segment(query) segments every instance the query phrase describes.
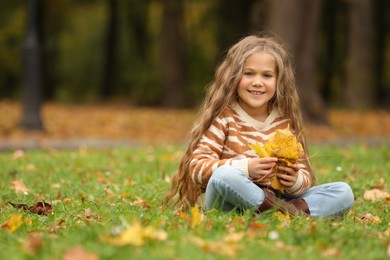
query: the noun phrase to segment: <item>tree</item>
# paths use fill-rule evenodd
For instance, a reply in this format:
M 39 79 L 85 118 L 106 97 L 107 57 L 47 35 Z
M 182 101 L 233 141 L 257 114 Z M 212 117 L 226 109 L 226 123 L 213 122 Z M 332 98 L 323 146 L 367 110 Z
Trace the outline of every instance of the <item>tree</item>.
M 373 106 L 375 102 L 377 87 L 374 75 L 374 61 L 373 8 L 373 2 L 365 0 L 355 0 L 349 2 L 349 50 L 347 58 L 346 71 L 345 105 L 350 108 L 369 108 Z
M 22 91 L 22 105 L 23 107 L 22 112 L 21 127 L 31 130 L 43 130 L 43 125 L 40 114 L 41 110 L 42 75 L 41 62 L 41 54 L 38 34 L 37 17 L 37 0 L 28 0 L 28 15 L 27 34 L 24 47 L 23 82 Z
M 102 75 L 103 75 L 101 89 L 100 93 L 101 97 L 109 97 L 113 95 L 113 87 L 115 76 L 116 58 L 116 53 L 115 53 L 117 42 L 117 29 L 118 25 L 117 18 L 118 14 L 117 1 L 115 0 L 108 0 L 108 19 L 106 33 L 105 38 L 104 55 L 105 59 L 104 61 Z
M 56 97 L 56 93 L 59 82 L 59 78 L 58 74 L 59 68 L 60 40 L 60 36 L 64 26 L 65 18 L 67 15 L 68 7 L 71 3 L 66 0 L 57 0 L 55 1 L 38 1 L 38 12 L 38 28 L 40 28 L 38 37 L 40 40 L 40 46 L 42 57 L 42 97 L 44 101 L 48 100 L 52 100 Z
M 298 89 L 301 100 L 303 113 L 306 118 L 313 122 L 322 123 L 326 123 L 326 109 L 323 101 L 316 81 L 317 65 L 317 44 L 321 6 L 321 0 L 298 0 L 294 1 L 286 0 L 267 0 L 269 15 L 267 21 L 268 28 L 285 42 L 287 43 L 296 63 L 296 77 Z
M 163 0 L 163 11 L 161 35 L 161 45 L 160 49 L 162 78 L 162 91 L 160 103 L 162 107 L 180 107 L 185 105 L 184 94 L 185 96 L 185 83 L 186 73 L 184 43 L 183 28 L 182 28 L 184 20 L 183 17 L 183 1 L 171 0 Z
M 218 48 L 223 55 L 225 54 L 224 52 L 233 44 L 251 32 L 251 10 L 255 1 L 256 0 L 243 0 L 239 1 L 233 0 L 218 0 L 216 8 L 216 15 L 218 18 L 218 26 L 217 37 Z

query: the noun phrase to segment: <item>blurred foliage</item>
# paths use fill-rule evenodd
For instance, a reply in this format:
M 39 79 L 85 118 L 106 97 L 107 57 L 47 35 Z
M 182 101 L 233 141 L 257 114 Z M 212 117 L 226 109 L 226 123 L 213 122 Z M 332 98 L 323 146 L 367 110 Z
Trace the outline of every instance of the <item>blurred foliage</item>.
M 95 101 L 101 99 L 100 90 L 104 57 L 104 43 L 108 12 L 108 1 L 102 0 L 38 0 L 40 9 L 41 44 L 44 68 L 44 91 L 46 99 L 73 102 Z M 130 103 L 146 105 L 155 105 L 161 90 L 161 73 L 160 46 L 162 11 L 163 2 L 159 0 L 130 0 L 117 2 L 118 6 L 117 18 L 118 22 L 114 87 L 113 98 L 123 99 Z M 184 32 L 186 47 L 187 85 L 185 90 L 194 106 L 203 98 L 205 86 L 212 80 L 215 67 L 225 50 L 220 48 L 219 35 L 223 21 L 218 12 L 219 0 L 183 0 L 185 9 L 185 21 L 181 28 Z M 328 104 L 338 105 L 342 103 L 341 96 L 344 80 L 344 62 L 347 45 L 346 0 L 324 1 L 321 29 L 321 45 L 318 50 L 320 67 L 318 78 L 322 95 Z M 4 1 L 0 2 L 0 98 L 19 99 L 22 70 L 22 50 L 26 31 L 26 12 L 27 2 L 22 0 Z M 383 104 L 390 103 L 390 19 L 388 15 L 390 8 L 390 2 L 385 0 L 376 0 L 375 4 L 376 10 L 376 35 L 380 35 L 382 47 L 381 62 L 378 61 L 378 82 L 373 83 L 379 87 L 379 101 Z M 229 27 L 223 29 L 228 32 Z

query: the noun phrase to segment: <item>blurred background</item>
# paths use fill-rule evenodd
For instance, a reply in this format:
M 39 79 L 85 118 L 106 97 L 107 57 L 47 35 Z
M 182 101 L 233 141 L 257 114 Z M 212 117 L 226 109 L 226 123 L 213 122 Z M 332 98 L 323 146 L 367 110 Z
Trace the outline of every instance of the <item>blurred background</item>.
M 42 129 L 44 124 L 40 116 L 42 104 L 52 103 L 73 104 L 101 104 L 105 102 L 123 103 L 136 107 L 181 108 L 197 108 L 204 96 L 205 87 L 212 80 L 215 69 L 228 48 L 239 39 L 251 33 L 266 32 L 275 34 L 285 42 L 294 59 L 298 85 L 305 118 L 316 125 L 329 123 L 328 110 L 334 108 L 351 109 L 355 111 L 364 111 L 376 109 L 386 110 L 390 109 L 390 1 L 386 0 L 54 0 L 0 0 L 0 100 L 21 104 L 21 126 L 32 129 Z

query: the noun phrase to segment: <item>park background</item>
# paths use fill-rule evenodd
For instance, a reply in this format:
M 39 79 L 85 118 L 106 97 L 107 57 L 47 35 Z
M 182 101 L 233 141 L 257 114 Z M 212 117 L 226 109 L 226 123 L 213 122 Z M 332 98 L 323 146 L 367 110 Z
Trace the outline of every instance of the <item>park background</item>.
M 171 259 L 241 259 L 267 258 L 272 259 L 385 259 L 390 256 L 389 193 L 390 153 L 390 1 L 383 0 L 83 0 L 0 0 L 0 206 L 0 257 L 10 259 Z M 195 206 L 188 211 L 180 211 L 162 205 L 162 199 L 184 153 L 187 134 L 196 118 L 199 106 L 216 67 L 231 44 L 248 34 L 262 31 L 274 33 L 284 41 L 294 58 L 298 86 L 305 118 L 304 130 L 309 139 L 310 157 L 318 177 L 318 183 L 345 181 L 351 185 L 355 196 L 354 207 L 339 218 L 294 218 L 271 211 L 255 216 L 250 212 L 220 214 L 217 210 L 204 211 Z
M 126 1 L 110 0 L 87 0 L 25 1 L 0 1 L 0 101 L 1 111 L 0 131 L 3 147 L 49 145 L 48 139 L 57 141 L 72 138 L 75 145 L 85 139 L 121 140 L 145 143 L 166 142 L 182 143 L 196 116 L 196 112 L 216 67 L 232 44 L 248 34 L 262 32 L 273 33 L 285 42 L 294 59 L 298 86 L 306 122 L 306 133 L 314 140 L 360 140 L 368 138 L 370 143 L 389 139 L 390 77 L 390 2 L 383 0 L 282 1 L 258 0 L 235 1 L 231 0 L 163 0 Z M 39 134 L 27 130 L 45 130 Z

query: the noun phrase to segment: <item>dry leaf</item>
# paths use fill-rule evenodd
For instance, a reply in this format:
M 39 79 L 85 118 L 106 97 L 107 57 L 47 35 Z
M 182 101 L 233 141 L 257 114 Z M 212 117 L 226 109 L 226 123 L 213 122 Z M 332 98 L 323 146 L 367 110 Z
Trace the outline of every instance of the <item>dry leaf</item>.
M 12 159 L 15 160 L 25 157 L 25 152 L 22 150 L 18 150 L 14 151 L 14 152 L 12 156 Z
M 198 237 L 194 237 L 193 236 L 192 241 L 203 250 L 210 253 L 226 256 L 232 257 L 236 256 L 237 251 L 239 247 L 236 242 L 238 241 L 228 241 L 224 239 L 225 240 L 219 241 L 205 241 Z
M 30 171 L 35 171 L 36 170 L 36 166 L 33 164 L 28 164 L 26 167 L 27 170 Z
M 38 234 L 34 233 L 30 233 L 25 243 L 24 244 L 24 251 L 29 254 L 34 255 L 36 255 L 42 247 L 43 245 L 43 239 Z
M 122 192 L 120 196 L 121 199 L 126 199 L 130 198 L 130 194 L 126 193 L 127 192 Z
M 12 186 L 16 193 L 19 193 L 28 194 L 29 190 L 25 185 L 23 181 L 24 180 L 13 180 L 15 181 L 11 181 Z
M 268 226 L 264 224 L 253 222 L 252 221 L 248 227 L 248 232 L 247 232 L 249 236 L 253 237 L 257 236 L 264 237 L 266 236 L 266 231 L 267 233 Z
M 381 221 L 381 219 L 377 216 L 375 216 L 369 213 L 366 214 L 360 218 L 357 218 L 358 221 L 362 223 L 370 222 L 375 224 L 379 224 Z
M 298 142 L 296 137 L 290 130 L 289 125 L 287 128 L 282 130 L 280 129 L 276 130 L 270 137 L 268 141 L 263 145 L 257 142 L 253 145 L 248 146 L 255 151 L 260 157 L 277 157 L 278 159 L 277 166 L 290 166 L 297 162 L 297 161 L 304 153 L 302 145 Z M 279 172 L 278 167 L 274 167 L 274 171 L 277 175 L 271 179 L 271 187 L 277 190 L 283 191 L 285 187 L 281 184 L 277 176 Z M 256 183 L 262 180 L 255 180 Z
M 99 215 L 95 213 L 89 208 L 85 209 L 85 214 L 83 215 L 78 215 L 81 217 L 85 217 L 85 221 L 88 222 L 100 222 L 102 219 Z
M 65 260 L 97 260 L 99 259 L 98 255 L 86 251 L 81 247 L 73 247 L 75 248 L 71 248 L 66 251 L 63 258 Z
M 124 185 L 127 186 L 131 186 L 132 184 L 132 179 L 130 177 L 126 177 L 125 180 Z
M 364 199 L 369 200 L 373 202 L 375 202 L 381 200 L 386 200 L 390 198 L 390 194 L 388 192 L 378 189 L 373 189 L 371 190 L 366 190 L 363 195 Z
M 30 207 L 29 210 L 31 213 L 35 213 L 39 215 L 49 215 L 51 213 L 52 207 L 50 204 L 43 202 L 38 202 L 38 203 Z
M 22 218 L 22 214 L 13 214 L 8 221 L 2 224 L 1 227 L 5 229 L 9 232 L 12 233 L 16 231 L 23 223 Z
M 149 209 L 152 207 L 144 200 L 137 200 L 132 202 L 129 204 L 133 206 L 137 206 L 144 207 Z
M 289 221 L 291 220 L 291 216 L 287 214 L 288 215 L 286 215 L 279 211 L 277 211 L 273 213 L 273 217 L 274 216 L 281 220 L 285 221 Z
M 190 217 L 186 214 L 187 213 L 183 211 L 179 211 L 174 215 L 176 216 L 188 223 L 192 222 L 191 221 Z
M 200 211 L 198 206 L 195 205 L 195 206 L 191 208 L 191 217 L 192 215 L 191 222 L 191 228 L 193 228 L 200 225 L 201 224 L 203 219 L 203 215 Z
M 102 237 L 101 240 L 118 246 L 131 245 L 136 246 L 140 246 L 144 245 L 147 241 L 152 240 L 157 240 L 162 241 L 167 239 L 167 233 L 162 230 L 158 230 L 152 227 L 144 227 L 139 223 L 137 219 L 134 219 L 133 224 L 117 236 L 111 237 Z
M 49 215 L 51 212 L 52 207 L 50 204 L 43 202 L 38 202 L 34 205 L 30 207 L 29 207 L 25 204 L 21 204 L 13 203 L 9 201 L 8 203 L 13 206 L 13 207 L 18 209 L 22 209 L 25 211 L 30 211 L 31 213 L 35 213 L 39 215 Z
M 56 223 L 52 226 L 47 229 L 48 232 L 50 233 L 54 233 L 60 230 L 62 230 L 66 228 L 66 226 L 62 225 L 65 221 L 66 220 L 61 219 L 60 221 Z
M 340 253 L 341 253 L 339 249 L 335 248 L 331 248 L 324 250 L 321 254 L 321 256 L 325 257 L 336 256 L 340 255 Z

